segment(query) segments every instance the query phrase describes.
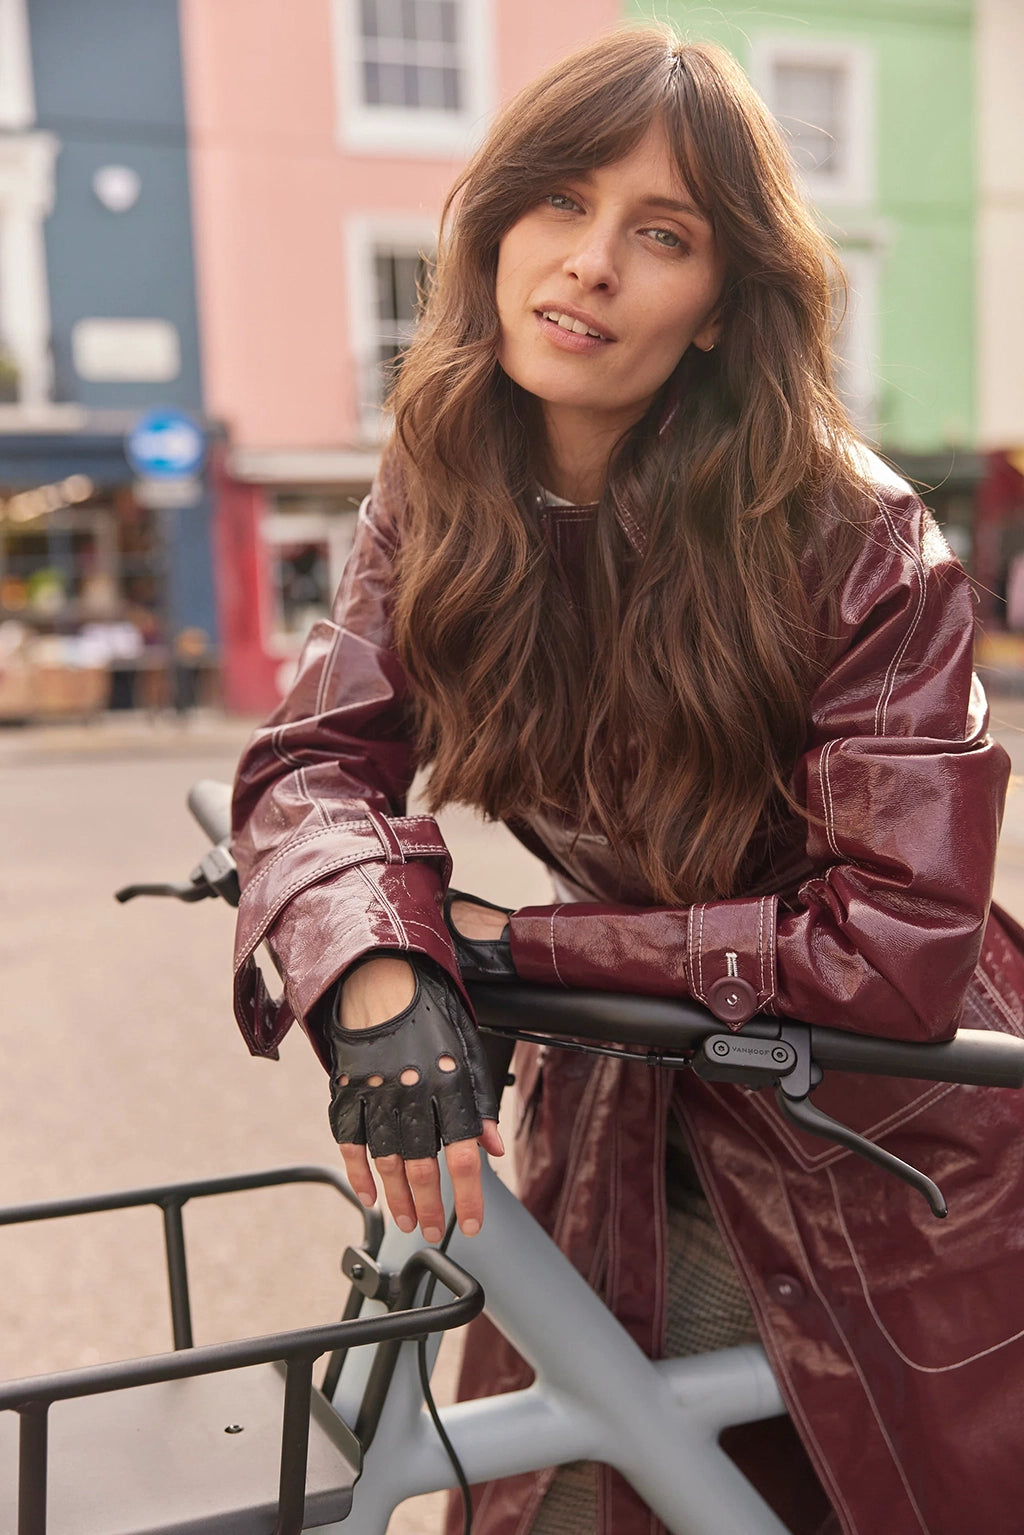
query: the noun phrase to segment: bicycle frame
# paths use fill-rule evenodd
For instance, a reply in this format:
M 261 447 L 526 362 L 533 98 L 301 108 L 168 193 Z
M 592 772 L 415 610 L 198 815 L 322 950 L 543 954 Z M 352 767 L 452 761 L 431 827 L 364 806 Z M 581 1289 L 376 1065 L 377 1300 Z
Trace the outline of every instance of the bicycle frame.
M 442 1408 L 441 1418 L 471 1484 L 582 1458 L 615 1465 L 675 1535 L 787 1535 L 786 1529 L 720 1447 L 716 1438 L 724 1427 L 778 1415 L 786 1410 L 762 1348 L 750 1345 L 677 1360 L 649 1361 L 612 1314 L 483 1159 L 486 1220 L 480 1234 L 470 1240 L 455 1232 L 448 1252 L 484 1285 L 487 1314 L 532 1366 L 537 1379 L 524 1391 Z M 384 1535 L 392 1512 L 406 1498 L 455 1486 L 453 1471 L 423 1405 L 414 1344 L 403 1343 L 374 1440 L 367 1451 L 350 1513 L 344 1522 L 320 1527 L 320 1535 Z M 348 1424 L 356 1422 L 373 1351 L 360 1347 L 347 1357 L 332 1403 Z M 380 1263 L 396 1270 L 419 1243 L 389 1223 L 379 1255 Z

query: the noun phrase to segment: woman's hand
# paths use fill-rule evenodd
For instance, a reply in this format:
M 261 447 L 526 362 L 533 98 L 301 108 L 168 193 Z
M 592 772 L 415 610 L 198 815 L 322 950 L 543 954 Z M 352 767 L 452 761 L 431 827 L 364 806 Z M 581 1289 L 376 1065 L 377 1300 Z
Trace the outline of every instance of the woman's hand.
M 499 940 L 508 925 L 508 914 L 503 910 L 490 906 L 485 906 L 471 900 L 459 898 L 451 900 L 450 909 L 451 922 L 459 934 L 473 940 Z
M 460 1228 L 467 1236 L 477 1233 L 483 1221 L 483 1203 L 478 1146 L 496 1157 L 505 1151 L 496 1122 L 496 1106 L 486 1063 L 476 1032 L 452 986 L 402 959 L 381 955 L 358 966 L 343 982 L 337 1028 L 332 1030 L 335 1064 L 331 1118 L 351 1185 L 364 1205 L 373 1206 L 377 1195 L 368 1155 L 373 1156 L 390 1210 L 401 1230 L 411 1233 L 418 1222 L 427 1241 L 440 1241 L 445 1222 L 436 1155 L 406 1155 L 390 1149 L 398 1135 L 406 1150 L 437 1143 L 438 1130 L 447 1141 L 445 1152 Z M 445 1131 L 472 1121 L 483 1127 L 478 1135 L 447 1139 Z

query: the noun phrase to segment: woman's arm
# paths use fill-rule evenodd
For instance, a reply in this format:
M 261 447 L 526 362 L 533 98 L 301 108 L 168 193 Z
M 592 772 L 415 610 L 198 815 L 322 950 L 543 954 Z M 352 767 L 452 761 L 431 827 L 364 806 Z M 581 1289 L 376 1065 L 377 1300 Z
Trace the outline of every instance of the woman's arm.
M 808 738 L 792 782 L 807 812 L 805 877 L 787 894 L 708 902 L 682 909 L 645 909 L 592 904 L 524 908 L 511 917 L 512 952 L 520 976 L 549 984 L 695 996 L 736 1027 L 757 1007 L 828 1026 L 927 1040 L 954 1032 L 968 981 L 978 960 L 990 897 L 1008 762 L 1005 752 L 987 738 L 985 701 L 972 672 L 974 604 L 968 580 L 916 498 L 884 489 L 878 515 L 840 595 L 843 646 L 811 700 Z
M 408 1060 L 432 1029 L 453 1064 L 432 1086 L 463 1229 L 482 1219 L 477 1134 L 486 1150 L 500 1155 L 493 1098 L 472 1022 L 460 1001 L 461 979 L 441 907 L 451 864 L 435 821 L 403 814 L 414 767 L 407 682 L 391 641 L 390 602 L 396 546 L 396 488 L 385 471 L 360 514 L 354 546 L 331 620 L 316 624 L 305 647 L 295 685 L 272 719 L 255 735 L 238 766 L 233 807 L 234 847 L 243 887 L 236 934 L 235 1012 L 251 1051 L 272 1056 L 292 1020 L 299 1019 L 332 1077 L 332 1118 L 351 1182 L 367 1204 L 377 1197 L 366 1148 L 376 1160 L 393 1214 L 409 1230 L 418 1216 L 428 1237 L 436 1238 L 444 1221 L 437 1173 L 435 1110 L 419 1102 L 439 1064 L 424 1057 L 421 1082 L 409 1084 Z M 254 950 L 266 940 L 286 983 L 283 999 L 271 1001 L 255 962 Z M 405 1072 L 390 1073 L 387 1062 L 397 1048 Z
M 447 849 L 432 817 L 405 815 L 405 799 L 415 768 L 407 681 L 391 641 L 390 600 L 397 536 L 393 506 L 396 489 L 384 477 L 361 509 L 355 542 L 331 619 L 315 624 L 304 649 L 296 682 L 274 716 L 254 736 L 238 764 L 233 803 L 233 845 L 243 885 L 236 939 L 236 1016 L 253 1053 L 273 1054 L 292 1017 L 303 1023 L 324 1063 L 329 1064 L 321 1001 L 358 957 L 378 949 L 426 956 L 459 985 L 458 970 L 440 906 L 451 868 Z M 265 939 L 286 978 L 286 1009 L 277 1016 L 262 1008 L 250 956 Z

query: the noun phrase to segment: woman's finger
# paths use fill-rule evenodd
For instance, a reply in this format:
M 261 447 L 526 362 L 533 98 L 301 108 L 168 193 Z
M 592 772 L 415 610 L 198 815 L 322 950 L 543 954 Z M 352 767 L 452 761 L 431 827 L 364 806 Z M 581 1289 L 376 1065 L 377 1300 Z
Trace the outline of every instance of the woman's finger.
M 403 1167 L 415 1207 L 415 1212 L 425 1239 L 432 1243 L 439 1242 L 443 1235 L 446 1221 L 440 1188 L 440 1175 L 436 1158 L 407 1160 Z
M 480 1229 L 483 1219 L 483 1195 L 481 1181 L 480 1149 L 476 1139 L 453 1142 L 446 1147 L 446 1161 L 453 1189 L 455 1209 L 461 1231 L 468 1236 L 475 1235 Z M 485 1126 L 494 1122 L 486 1121 Z
M 369 1164 L 366 1147 L 360 1144 L 340 1143 L 339 1148 L 345 1167 L 347 1180 L 364 1206 L 371 1207 L 376 1203 L 377 1190 Z
M 395 1154 L 374 1159 L 374 1166 L 382 1184 L 387 1205 L 400 1230 L 408 1234 L 415 1229 L 417 1222 L 417 1212 L 407 1175 L 408 1166 L 399 1155 Z
M 506 1153 L 503 1141 L 496 1121 L 485 1119 L 480 1139 L 480 1144 L 484 1151 L 493 1156 L 502 1156 Z

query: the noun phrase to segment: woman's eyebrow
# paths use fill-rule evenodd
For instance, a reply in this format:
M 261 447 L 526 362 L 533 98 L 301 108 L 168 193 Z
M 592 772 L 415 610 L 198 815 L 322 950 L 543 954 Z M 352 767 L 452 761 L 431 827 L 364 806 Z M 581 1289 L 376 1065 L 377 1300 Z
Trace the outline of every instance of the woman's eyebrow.
M 643 198 L 642 202 L 644 206 L 682 214 L 695 218 L 710 225 L 710 220 L 706 213 L 693 204 L 658 195 L 651 195 Z

